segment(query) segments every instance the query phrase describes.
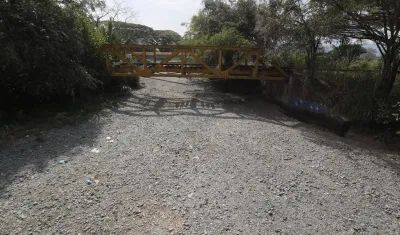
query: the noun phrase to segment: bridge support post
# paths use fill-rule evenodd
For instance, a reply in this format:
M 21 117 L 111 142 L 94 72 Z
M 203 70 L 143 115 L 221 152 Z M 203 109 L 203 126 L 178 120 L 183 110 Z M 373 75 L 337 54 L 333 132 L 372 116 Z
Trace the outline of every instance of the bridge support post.
M 144 69 L 147 69 L 147 57 L 146 48 L 143 48 L 143 58 L 142 56 L 143 60 L 143 65 Z
M 223 71 L 222 64 L 222 59 L 223 55 L 222 54 L 222 50 L 219 50 L 219 54 L 218 65 L 219 72 L 222 72 Z
M 108 49 L 105 53 L 106 66 L 108 73 L 108 75 L 112 75 L 112 69 L 109 52 Z

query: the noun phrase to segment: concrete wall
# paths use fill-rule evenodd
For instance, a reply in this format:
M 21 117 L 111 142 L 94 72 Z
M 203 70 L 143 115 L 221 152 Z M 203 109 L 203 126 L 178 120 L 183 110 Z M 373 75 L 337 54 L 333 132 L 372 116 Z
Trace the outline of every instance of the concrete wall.
M 302 121 L 315 123 L 319 125 L 324 126 L 340 136 L 344 136 L 349 129 L 351 122 L 342 116 L 334 113 L 326 106 L 320 102 L 316 93 L 308 92 L 308 98 L 305 98 L 303 90 L 303 84 L 301 80 L 293 76 L 291 76 L 288 81 L 269 81 L 267 84 L 267 88 L 265 94 L 271 101 L 277 103 L 284 111 L 288 115 L 296 118 Z
M 290 76 L 289 81 L 270 81 L 268 84 L 267 92 L 270 98 L 274 101 L 291 108 L 315 114 L 319 114 L 325 116 L 329 116 L 332 114 L 329 108 L 316 99 L 310 98 L 304 98 L 303 93 L 303 86 L 301 81 L 294 76 Z M 310 97 L 315 97 L 314 95 Z

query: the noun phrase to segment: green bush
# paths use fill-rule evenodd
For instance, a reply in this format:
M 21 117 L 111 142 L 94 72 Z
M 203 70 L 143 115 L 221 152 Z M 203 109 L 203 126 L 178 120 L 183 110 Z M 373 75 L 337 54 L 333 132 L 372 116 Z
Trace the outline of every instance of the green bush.
M 349 69 L 360 70 L 365 70 L 380 71 L 381 62 L 378 60 L 369 61 L 363 60 L 359 60 L 354 62 L 349 65 Z
M 374 91 L 376 82 L 379 78 L 379 73 L 375 73 L 371 71 L 359 71 L 339 72 L 328 71 L 324 72 L 321 72 L 316 76 L 329 85 L 329 89 L 323 94 L 324 102 L 336 112 L 346 115 L 356 122 L 370 124 L 386 125 L 395 122 L 393 113 L 396 113 L 394 107 L 398 107 L 397 103 L 400 98 L 400 84 L 396 84 L 391 96 L 384 100 L 378 99 L 374 96 Z M 396 106 L 392 105 L 397 104 Z
M 219 46 L 242 47 L 251 47 L 251 42 L 248 40 L 236 30 L 230 27 L 225 27 L 222 31 L 216 34 L 212 35 L 204 35 L 197 39 L 184 40 L 180 43 L 183 45 L 202 46 Z M 195 54 L 198 54 L 206 63 L 211 64 L 218 64 L 218 51 L 210 51 L 200 50 Z M 224 51 L 224 64 L 232 64 L 236 60 L 242 56 L 241 52 Z
M 2 46 L 0 50 L 0 100 L 2 109 L 20 109 L 51 101 L 63 102 L 72 100 L 79 95 L 88 90 L 95 90 L 101 82 L 96 77 L 97 71 L 101 71 L 104 63 L 99 63 L 101 58 L 92 56 L 98 47 L 104 42 L 104 35 L 96 28 L 84 9 L 71 4 L 62 6 L 52 0 L 34 1 L 23 0 L 18 4 L 13 5 L 7 2 L 0 2 L 0 42 Z

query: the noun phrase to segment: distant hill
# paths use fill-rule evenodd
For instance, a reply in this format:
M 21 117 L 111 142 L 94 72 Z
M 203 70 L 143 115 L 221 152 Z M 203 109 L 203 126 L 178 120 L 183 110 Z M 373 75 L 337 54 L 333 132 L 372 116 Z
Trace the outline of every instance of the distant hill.
M 114 32 L 120 43 L 131 43 L 140 44 L 163 45 L 175 45 L 183 39 L 177 32 L 170 30 L 155 30 L 152 28 L 141 24 L 127 23 L 117 21 L 113 23 L 113 28 Z M 108 24 L 108 22 L 103 22 L 103 24 Z
M 374 50 L 375 51 L 375 55 L 378 57 L 381 57 L 381 55 L 376 45 L 377 44 L 371 43 L 366 43 L 362 45 L 364 46 L 363 47 L 370 51 Z

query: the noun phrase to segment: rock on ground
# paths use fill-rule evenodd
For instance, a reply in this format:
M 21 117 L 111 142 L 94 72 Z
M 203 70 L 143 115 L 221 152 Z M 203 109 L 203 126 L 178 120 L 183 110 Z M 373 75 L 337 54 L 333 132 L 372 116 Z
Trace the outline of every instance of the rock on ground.
M 119 102 L 118 106 L 106 110 L 75 126 L 67 126 L 49 131 L 41 137 L 43 141 L 37 141 L 34 136 L 28 136 L 0 149 L 0 234 L 244 234 L 400 234 L 400 166 L 398 154 L 382 151 L 359 141 L 355 134 L 343 139 L 317 127 L 300 123 L 281 114 L 276 107 L 256 97 L 231 95 L 212 90 L 207 81 L 178 79 L 144 79 L 146 88 L 133 92 L 132 96 Z

